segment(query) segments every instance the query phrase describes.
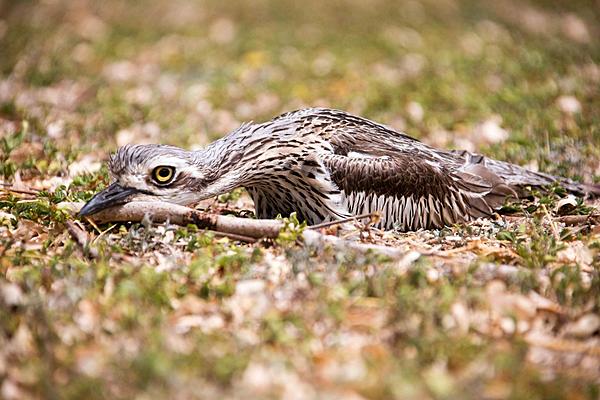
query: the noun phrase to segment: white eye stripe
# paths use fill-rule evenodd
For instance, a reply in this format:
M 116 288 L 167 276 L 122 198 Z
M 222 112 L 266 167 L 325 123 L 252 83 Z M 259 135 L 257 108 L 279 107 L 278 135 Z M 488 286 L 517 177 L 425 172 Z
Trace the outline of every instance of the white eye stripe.
M 169 166 L 178 169 L 184 168 L 189 166 L 189 161 L 177 157 L 167 156 L 159 156 L 149 161 L 146 165 L 151 169 L 161 166 Z

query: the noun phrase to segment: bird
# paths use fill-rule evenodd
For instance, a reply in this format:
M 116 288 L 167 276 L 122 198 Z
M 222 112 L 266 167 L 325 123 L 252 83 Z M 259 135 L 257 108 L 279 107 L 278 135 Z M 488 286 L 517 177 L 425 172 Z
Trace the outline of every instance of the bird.
M 80 211 L 81 216 L 90 215 L 109 207 L 133 201 L 162 201 L 184 205 L 191 205 L 205 199 L 226 193 L 240 187 L 245 188 L 254 202 L 256 218 L 265 219 L 296 214 L 298 219 L 310 225 L 339 220 L 367 213 L 380 212 L 380 218 L 376 226 L 385 230 L 412 231 L 422 229 L 437 229 L 492 216 L 510 200 L 530 196 L 533 189 L 543 190 L 556 183 L 575 195 L 587 197 L 600 196 L 600 185 L 579 183 L 569 179 L 531 170 L 468 151 L 437 149 L 401 132 L 359 116 L 338 110 L 323 108 L 308 108 L 282 114 L 264 123 L 245 123 L 231 133 L 200 150 L 188 151 L 173 146 L 157 144 L 144 145 L 132 144 L 121 147 L 109 158 L 109 170 L 114 182 L 91 199 Z

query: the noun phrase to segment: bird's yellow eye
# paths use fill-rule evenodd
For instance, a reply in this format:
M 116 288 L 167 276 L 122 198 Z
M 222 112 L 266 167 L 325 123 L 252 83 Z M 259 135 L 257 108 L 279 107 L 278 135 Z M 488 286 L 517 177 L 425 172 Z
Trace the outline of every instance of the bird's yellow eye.
M 156 182 L 160 184 L 164 184 L 168 183 L 173 179 L 175 170 L 173 167 L 165 166 L 157 166 L 152 172 L 152 177 Z

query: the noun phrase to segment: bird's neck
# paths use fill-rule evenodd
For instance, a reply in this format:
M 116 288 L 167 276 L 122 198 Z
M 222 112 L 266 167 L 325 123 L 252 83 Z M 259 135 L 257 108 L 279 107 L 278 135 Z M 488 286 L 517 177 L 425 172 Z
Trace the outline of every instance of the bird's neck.
M 252 137 L 252 125 L 247 124 L 242 126 L 235 131 L 224 137 L 210 144 L 203 149 L 194 151 L 193 155 L 198 165 L 202 165 L 202 169 L 207 175 L 206 177 L 209 184 L 203 191 L 208 197 L 225 193 L 247 184 L 248 173 L 251 169 L 251 166 L 245 162 L 245 155 Z
M 244 154 L 245 145 L 243 141 L 231 134 L 210 144 L 202 150 L 197 150 L 194 154 L 197 160 L 208 167 L 218 177 L 229 172 L 236 170 L 240 167 L 239 163 L 242 155 Z

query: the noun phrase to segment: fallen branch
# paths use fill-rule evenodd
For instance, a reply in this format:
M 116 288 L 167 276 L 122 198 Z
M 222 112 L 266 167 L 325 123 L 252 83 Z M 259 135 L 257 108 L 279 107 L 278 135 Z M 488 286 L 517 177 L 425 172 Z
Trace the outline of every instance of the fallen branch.
M 141 221 L 147 215 L 155 222 L 167 222 L 184 226 L 193 224 L 202 229 L 213 230 L 217 232 L 239 235 L 254 238 L 276 238 L 283 226 L 282 221 L 272 220 L 258 220 L 225 216 L 203 212 L 184 206 L 163 202 L 132 202 L 101 211 L 92 216 L 93 220 L 100 223 L 111 222 Z
M 200 228 L 215 231 L 217 235 L 226 236 L 236 240 L 252 242 L 262 238 L 277 238 L 284 224 L 281 220 L 263 219 L 259 220 L 218 215 L 199 211 L 185 206 L 162 202 L 133 202 L 113 207 L 99 212 L 89 217 L 93 221 L 100 223 L 113 222 L 140 222 L 147 216 L 154 222 L 169 222 L 173 224 L 184 226 L 194 224 Z M 333 236 L 324 235 L 314 230 L 306 229 L 303 234 L 304 240 L 307 245 L 313 247 L 321 247 L 324 243 L 338 250 L 352 249 L 363 253 L 371 251 L 394 258 L 401 257 L 405 252 L 392 247 L 366 244 L 346 240 Z M 82 203 L 61 203 L 59 207 L 73 214 L 77 214 L 83 205 Z

